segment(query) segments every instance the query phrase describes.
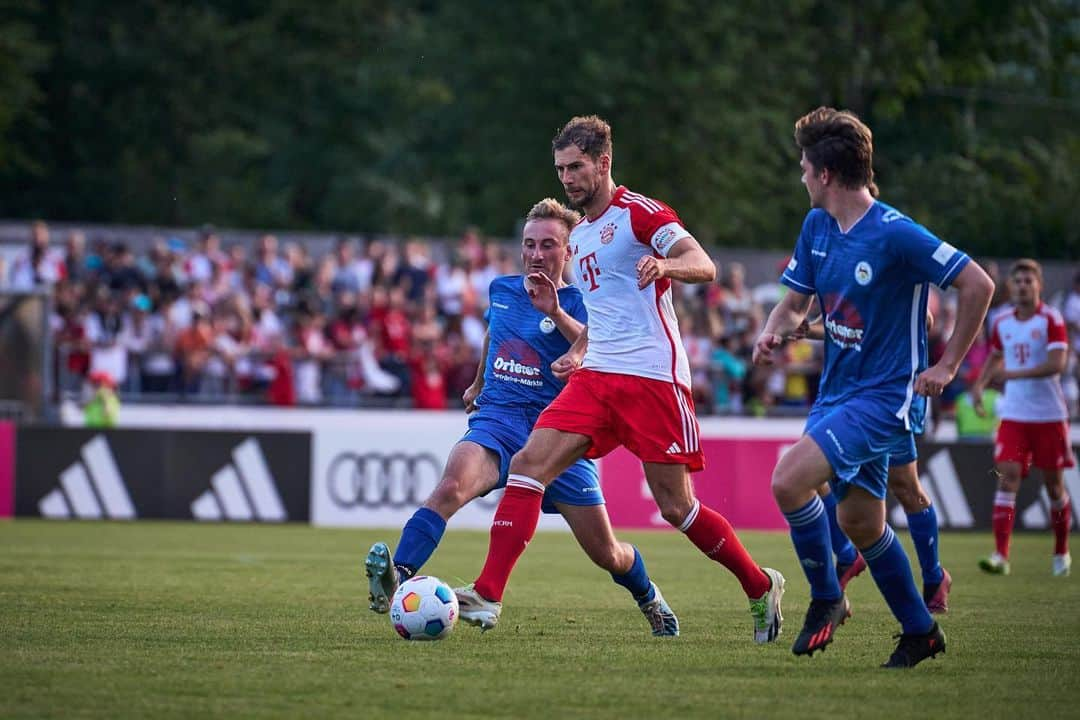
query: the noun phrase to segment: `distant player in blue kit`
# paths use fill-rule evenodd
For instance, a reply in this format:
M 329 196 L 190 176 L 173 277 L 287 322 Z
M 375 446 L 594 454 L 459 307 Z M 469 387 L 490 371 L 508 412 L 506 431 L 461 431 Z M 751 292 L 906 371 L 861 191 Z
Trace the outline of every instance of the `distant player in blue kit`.
M 469 429 L 451 452 L 439 485 L 406 524 L 392 560 L 386 543 L 373 544 L 365 560 L 372 611 L 385 614 L 398 584 L 417 573 L 437 548 L 449 518 L 468 502 L 506 484 L 511 457 L 523 447 L 539 415 L 564 386 L 552 371 L 552 362 L 564 355 L 583 330 L 588 316 L 579 290 L 562 282 L 564 266 L 570 257 L 569 235 L 580 216 L 553 199 L 544 199 L 529 211 L 523 231 L 522 260 L 526 275 L 502 276 L 491 282 L 487 333 L 484 343 L 484 360 L 476 379 L 463 396 L 469 416 Z M 595 465 L 591 460 L 578 460 L 545 489 L 543 511 L 562 514 L 582 548 L 597 565 L 611 573 L 614 582 L 628 590 L 651 625 L 653 636 L 678 636 L 680 623 L 651 579 L 636 547 L 617 541 L 607 515 Z
M 778 462 L 772 478 L 773 493 L 788 522 L 798 558 L 811 587 L 811 604 L 792 652 L 809 655 L 826 646 L 851 612 L 834 567 L 827 511 L 816 490 L 828 481 L 839 502 L 837 512 L 840 526 L 860 551 L 889 607 L 902 626 L 899 644 L 883 667 L 908 668 L 945 650 L 945 637 L 917 589 L 906 553 L 886 521 L 885 499 L 889 457 L 907 452 L 925 411 L 926 397 L 938 396 L 955 375 L 983 321 L 994 288 L 991 279 L 966 255 L 877 198 L 872 166 L 872 135 L 868 127 L 850 112 L 821 107 L 796 121 L 795 139 L 802 152 L 801 165 L 812 208 L 806 218 L 792 258 L 780 281 L 790 289 L 774 309 L 754 347 L 754 363 L 769 364 L 775 349 L 800 326 L 815 294 L 823 311 L 826 335 L 825 360 L 818 396 L 808 418 L 804 435 Z M 939 363 L 927 368 L 926 310 L 930 282 L 944 289 L 954 284 L 959 293 L 955 327 Z

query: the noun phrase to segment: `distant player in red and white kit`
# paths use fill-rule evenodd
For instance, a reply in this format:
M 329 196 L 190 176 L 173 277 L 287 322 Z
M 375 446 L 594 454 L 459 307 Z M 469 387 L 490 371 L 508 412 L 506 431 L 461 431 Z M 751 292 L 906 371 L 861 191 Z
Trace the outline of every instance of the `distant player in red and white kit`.
M 690 474 L 705 467 L 691 395 L 689 366 L 681 340 L 671 299 L 671 279 L 694 284 L 713 281 L 716 266 L 670 207 L 613 183 L 611 128 L 602 119 L 593 116 L 572 118 L 553 139 L 554 166 L 568 198 L 585 216 L 571 233 L 572 267 L 589 315 L 587 330 L 566 354 L 551 364 L 556 376 L 569 377 L 568 384 L 540 416 L 524 448 L 511 459 L 507 487 L 492 523 L 488 556 L 480 576 L 472 586 L 457 589 L 462 620 L 487 630 L 498 622 L 503 593 L 513 567 L 534 534 L 546 486 L 580 457 L 600 458 L 622 444 L 642 460 L 646 479 L 664 519 L 682 531 L 708 557 L 724 565 L 737 577 L 750 601 L 756 643 L 772 642 L 780 634 L 784 579 L 778 571 L 757 566 L 725 518 L 695 499 Z
M 1009 547 L 1014 522 L 1016 495 L 1022 479 L 1032 466 L 1040 469 L 1051 503 L 1051 522 L 1055 538 L 1052 572 L 1056 576 L 1064 576 L 1070 573 L 1071 559 L 1068 549 L 1068 537 L 1071 521 L 1071 502 L 1064 485 L 1063 470 L 1076 464 L 1068 438 L 1067 407 L 1059 378 L 1066 366 L 1068 343 L 1065 321 L 1057 310 L 1041 303 L 1042 268 L 1035 260 L 1021 259 L 1010 268 L 1009 282 L 1013 309 L 995 319 L 991 336 L 992 352 L 972 390 L 976 411 L 983 415 L 981 392 L 991 381 L 1005 382 L 1004 394 L 997 407 L 1001 422 L 997 433 L 994 458 L 999 476 L 992 520 L 996 551 L 979 562 L 982 570 L 994 574 L 1009 574 Z

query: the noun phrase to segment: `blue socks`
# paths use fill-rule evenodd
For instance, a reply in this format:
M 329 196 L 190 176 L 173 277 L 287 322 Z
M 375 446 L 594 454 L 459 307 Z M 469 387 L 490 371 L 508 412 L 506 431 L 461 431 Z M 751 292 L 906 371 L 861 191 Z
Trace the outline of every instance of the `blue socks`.
M 910 533 L 919 561 L 924 585 L 935 585 L 941 583 L 944 577 L 938 554 L 938 525 L 935 507 L 931 505 L 920 512 L 907 515 Z
M 895 617 L 899 620 L 904 634 L 924 634 L 932 628 L 934 622 L 921 595 L 915 585 L 908 558 L 900 542 L 891 528 L 886 524 L 884 534 L 870 547 L 862 549 L 862 553 L 869 567 L 875 582 Z
M 838 502 L 834 493 L 830 492 L 822 498 L 828 518 L 832 549 L 838 564 L 843 565 L 850 565 L 855 562 L 857 555 L 857 549 L 840 527 L 837 516 L 837 508 Z
M 652 584 L 645 567 L 643 559 L 636 547 L 634 547 L 634 562 L 628 572 L 622 575 L 611 574 L 613 581 L 617 584 L 627 589 L 632 595 L 639 606 L 651 601 L 655 595 Z
M 842 595 L 834 565 L 829 523 L 824 504 L 819 496 L 815 493 L 811 501 L 797 510 L 784 514 L 790 527 L 790 534 L 799 560 L 811 588 L 811 597 L 815 599 L 839 599 Z
M 422 506 L 410 518 L 403 529 L 402 534 L 394 555 L 393 562 L 396 567 L 404 568 L 410 573 L 409 577 L 416 573 L 428 560 L 440 542 L 446 527 L 446 521 L 434 511 Z M 408 578 L 398 577 L 401 581 Z

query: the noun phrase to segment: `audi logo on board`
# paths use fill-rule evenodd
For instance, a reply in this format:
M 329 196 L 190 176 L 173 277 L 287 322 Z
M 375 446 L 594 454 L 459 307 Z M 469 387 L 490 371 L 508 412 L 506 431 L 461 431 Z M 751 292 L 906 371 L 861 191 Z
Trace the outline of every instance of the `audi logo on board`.
M 335 505 L 344 509 L 359 508 L 401 509 L 420 505 L 437 485 L 441 476 L 442 466 L 436 457 L 428 452 L 420 454 L 367 452 L 363 453 L 344 452 L 337 455 L 329 466 L 326 480 L 330 498 Z

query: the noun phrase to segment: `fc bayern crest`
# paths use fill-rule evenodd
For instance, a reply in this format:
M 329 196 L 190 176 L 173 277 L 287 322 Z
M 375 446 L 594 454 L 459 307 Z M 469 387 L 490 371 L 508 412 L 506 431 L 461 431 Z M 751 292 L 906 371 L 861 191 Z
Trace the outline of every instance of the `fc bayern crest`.
M 609 223 L 603 227 L 600 234 L 600 239 L 602 244 L 609 244 L 614 239 L 614 235 L 617 227 L 614 223 Z

